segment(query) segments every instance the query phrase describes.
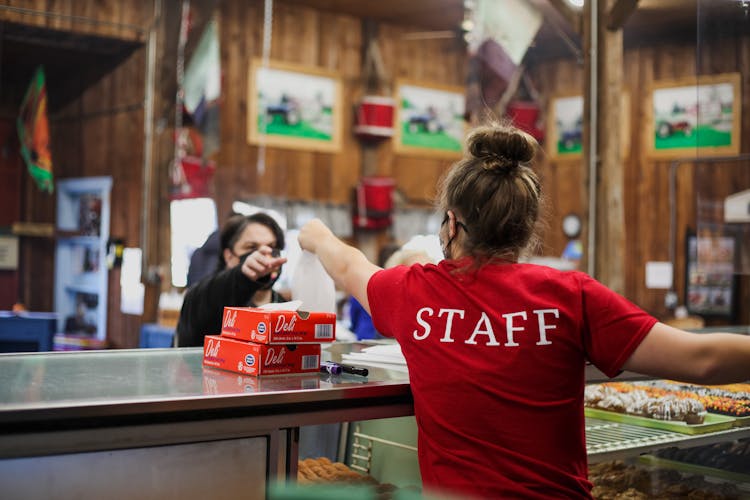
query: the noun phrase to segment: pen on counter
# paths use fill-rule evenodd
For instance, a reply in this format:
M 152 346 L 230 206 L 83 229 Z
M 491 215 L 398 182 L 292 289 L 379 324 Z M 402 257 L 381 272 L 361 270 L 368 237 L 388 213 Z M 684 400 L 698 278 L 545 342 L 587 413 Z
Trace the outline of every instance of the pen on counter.
M 329 373 L 334 375 L 338 375 L 344 373 L 358 375 L 366 377 L 369 373 L 369 370 L 366 368 L 355 367 L 350 365 L 345 365 L 332 362 L 322 362 L 320 366 L 320 371 L 324 373 Z
M 322 362 L 320 365 L 320 371 L 323 373 L 327 373 L 335 375 L 340 375 L 343 371 L 342 366 L 332 362 Z
M 353 375 L 367 376 L 369 372 L 367 368 L 362 368 L 349 365 L 343 365 L 342 363 L 341 367 L 344 373 L 355 374 Z

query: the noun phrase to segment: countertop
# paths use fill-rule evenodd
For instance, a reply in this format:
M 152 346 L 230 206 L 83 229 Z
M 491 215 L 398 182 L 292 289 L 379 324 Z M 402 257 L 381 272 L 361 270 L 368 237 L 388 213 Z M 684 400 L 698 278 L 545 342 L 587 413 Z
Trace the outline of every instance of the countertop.
M 202 348 L 169 348 L 160 349 L 106 350 L 100 351 L 0 354 L 0 433 L 102 426 L 134 419 L 150 423 L 183 420 L 188 412 L 194 419 L 265 415 L 344 410 L 363 406 L 412 405 L 408 374 L 371 367 L 368 377 L 344 374 L 337 376 L 319 373 L 254 377 L 202 366 Z M 363 342 L 333 344 L 324 348 L 322 359 L 337 361 L 343 352 L 353 352 L 369 345 Z

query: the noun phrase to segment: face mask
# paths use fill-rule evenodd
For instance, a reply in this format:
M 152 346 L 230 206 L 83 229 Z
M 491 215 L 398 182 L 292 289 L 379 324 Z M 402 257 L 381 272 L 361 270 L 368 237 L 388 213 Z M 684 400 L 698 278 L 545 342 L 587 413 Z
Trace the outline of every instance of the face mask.
M 261 287 L 261 290 L 266 290 L 271 289 L 279 278 L 281 274 L 281 270 L 282 266 L 280 266 L 276 272 L 275 270 L 276 276 L 271 278 L 270 278 L 268 282 Z
M 451 259 L 449 249 L 450 251 L 450 246 L 455 236 L 454 234 L 454 237 L 449 238 L 449 239 L 445 245 L 443 245 L 442 240 L 440 240 L 442 253 L 443 253 L 444 258 L 449 260 Z
M 451 236 L 444 246 L 441 239 L 441 248 L 443 255 L 446 259 L 451 259 L 450 252 L 450 246 L 452 242 L 457 235 L 459 229 L 463 229 L 468 234 L 468 229 L 464 223 L 458 220 L 455 220 L 456 227 L 456 231 L 452 237 Z M 441 226 L 441 227 L 445 225 L 449 220 L 449 216 L 447 212 Z

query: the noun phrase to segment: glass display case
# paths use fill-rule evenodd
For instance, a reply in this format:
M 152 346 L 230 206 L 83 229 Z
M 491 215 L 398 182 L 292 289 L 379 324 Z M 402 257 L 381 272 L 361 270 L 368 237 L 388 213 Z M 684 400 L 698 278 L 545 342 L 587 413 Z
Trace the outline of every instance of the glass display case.
M 586 432 L 590 479 L 594 486 L 592 493 L 596 499 L 669 498 L 698 498 L 731 499 L 750 498 L 750 416 L 733 418 L 709 414 L 704 423 L 695 425 L 628 416 L 618 412 L 591 411 L 587 409 Z M 347 451 L 345 462 L 353 469 L 373 477 L 382 483 L 389 483 L 401 488 L 422 488 L 417 457 L 417 429 L 414 417 L 402 417 L 394 419 L 362 421 L 350 424 Z

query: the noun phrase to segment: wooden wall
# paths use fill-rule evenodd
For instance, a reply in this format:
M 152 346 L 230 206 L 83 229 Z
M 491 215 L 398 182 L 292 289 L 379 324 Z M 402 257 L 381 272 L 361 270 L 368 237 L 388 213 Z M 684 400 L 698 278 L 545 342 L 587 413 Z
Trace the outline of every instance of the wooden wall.
M 395 176 L 405 197 L 418 205 L 430 202 L 436 182 L 450 163 L 444 160 L 395 156 L 389 143 L 364 147 L 352 133 L 353 114 L 345 114 L 342 152 L 335 154 L 265 148 L 265 174 L 257 173 L 258 148 L 248 144 L 246 123 L 248 69 L 251 59 L 261 56 L 262 3 L 237 0 L 218 2 L 223 80 L 221 111 L 221 144 L 213 190 L 220 214 L 227 213 L 233 200 L 260 193 L 289 199 L 348 203 L 352 190 L 363 170 L 363 155 L 374 160 L 370 173 Z M 50 119 L 55 178 L 104 175 L 113 176 L 111 236 L 123 238 L 127 246 L 141 246 L 143 191 L 143 134 L 146 52 L 145 45 Z M 344 83 L 344 102 L 351 106 L 365 92 L 361 74 L 363 19 L 294 6 L 277 1 L 275 5 L 271 57 L 275 60 L 323 68 L 340 73 Z M 0 11 L 3 20 L 59 30 L 145 42 L 145 29 L 153 22 L 153 1 L 145 0 L 124 4 L 116 0 L 87 1 L 3 0 L 0 4 L 36 11 Z M 159 288 L 169 289 L 168 170 L 172 152 L 174 44 L 178 16 L 174 4 L 166 2 L 159 31 L 153 167 L 157 181 L 151 187 L 156 207 L 151 217 L 148 243 L 156 257 L 156 272 L 163 276 Z M 390 80 L 383 83 L 385 92 L 396 77 L 458 86 L 463 82 L 464 49 L 452 41 L 402 42 L 403 34 L 420 28 L 379 25 L 378 41 Z M 21 299 L 33 310 L 53 309 L 54 241 L 34 238 L 23 243 Z M 108 309 L 108 339 L 112 347 L 136 347 L 141 322 L 155 319 L 151 313 L 142 318 L 120 313 L 119 270 L 110 271 Z M 55 223 L 55 197 L 41 193 L 24 177 L 24 221 Z M 40 12 L 62 14 L 60 18 L 43 16 Z M 81 18 L 105 23 L 84 22 Z
M 82 94 L 64 106 L 49 113 L 54 179 L 87 176 L 112 176 L 114 180 L 110 229 L 112 237 L 122 237 L 128 246 L 140 246 L 143 143 L 143 115 L 145 51 L 141 47 L 112 71 L 90 85 Z M 153 1 L 141 0 L 124 3 L 117 0 L 99 0 L 95 2 L 80 2 L 72 0 L 7 0 L 0 3 L 23 10 L 0 10 L 3 21 L 85 35 L 142 43 L 144 30 L 153 19 Z M 19 298 L 31 311 L 53 311 L 54 259 L 54 241 L 46 238 L 21 237 L 21 273 Z M 108 306 L 108 339 L 113 347 L 136 347 L 142 318 L 120 313 L 120 271 L 115 269 L 110 272 Z M 55 224 L 55 194 L 40 193 L 23 168 L 21 192 L 17 199 L 23 222 Z M 2 107 L 3 116 L 15 117 L 25 88 L 11 88 L 4 80 Z M 64 84 L 48 73 L 47 89 Z M 3 67 L 3 76 L 12 69 Z M 52 54 L 55 48 L 53 43 L 48 47 Z M 48 16 L 40 13 L 55 14 L 60 16 Z
M 658 317 L 666 318 L 665 290 L 648 290 L 645 285 L 645 268 L 648 261 L 668 261 L 670 257 L 669 230 L 669 171 L 672 160 L 655 160 L 646 153 L 644 134 L 651 82 L 694 76 L 741 72 L 742 118 L 741 153 L 750 153 L 750 36 L 746 33 L 732 37 L 704 36 L 700 41 L 700 50 L 696 49 L 695 41 L 665 41 L 656 45 L 626 48 L 624 59 L 624 86 L 630 97 L 630 109 L 626 111 L 630 149 L 625 161 L 624 195 L 626 240 L 625 244 L 626 296 Z M 718 199 L 750 186 L 750 173 L 747 161 L 738 163 L 718 162 L 698 165 L 686 160 L 677 170 L 676 211 L 677 256 L 675 269 L 676 289 L 683 304 L 685 279 L 684 238 L 687 228 L 696 229 L 696 197 L 698 193 Z M 560 229 L 562 216 L 570 212 L 585 214 L 585 166 L 579 161 L 553 161 L 547 157 L 540 167 L 552 206 L 545 250 L 549 255 L 560 255 L 566 242 Z M 545 96 L 583 93 L 583 68 L 572 59 L 543 62 L 531 69 L 538 90 Z M 738 321 L 746 323 L 748 319 L 747 307 L 741 306 Z
M 366 92 L 362 69 L 363 53 L 363 19 L 274 1 L 271 60 L 326 69 L 338 73 L 343 80 L 345 109 L 352 111 L 344 114 L 344 136 L 340 154 L 286 150 L 268 147 L 265 152 L 266 173 L 258 175 L 258 148 L 247 143 L 247 102 L 248 68 L 251 60 L 262 55 L 263 4 L 233 1 L 220 3 L 221 55 L 224 81 L 221 112 L 221 143 L 215 187 L 220 214 L 227 213 L 233 200 L 260 193 L 296 200 L 320 200 L 348 204 L 352 189 L 363 172 L 365 158 L 375 158 L 367 173 L 394 176 L 405 197 L 417 203 L 427 203 L 434 194 L 434 184 L 450 162 L 429 158 L 395 156 L 389 140 L 376 145 L 363 144 L 353 135 L 353 105 Z M 454 40 L 426 41 L 403 41 L 404 34 L 419 28 L 379 24 L 377 40 L 388 79 L 382 82 L 381 91 L 389 96 L 395 77 L 442 84 L 461 85 L 464 80 L 464 50 Z
M 70 31 L 83 35 L 93 35 L 130 40 L 137 40 L 141 38 L 141 32 L 151 18 L 152 2 L 147 0 L 135 0 L 131 2 L 124 2 L 113 0 L 80 1 L 76 0 L 0 0 L 0 5 L 10 7 L 10 9 L 0 11 L 0 18 L 5 21 L 38 27 L 44 27 L 56 30 Z M 147 11 L 149 17 L 143 17 Z

